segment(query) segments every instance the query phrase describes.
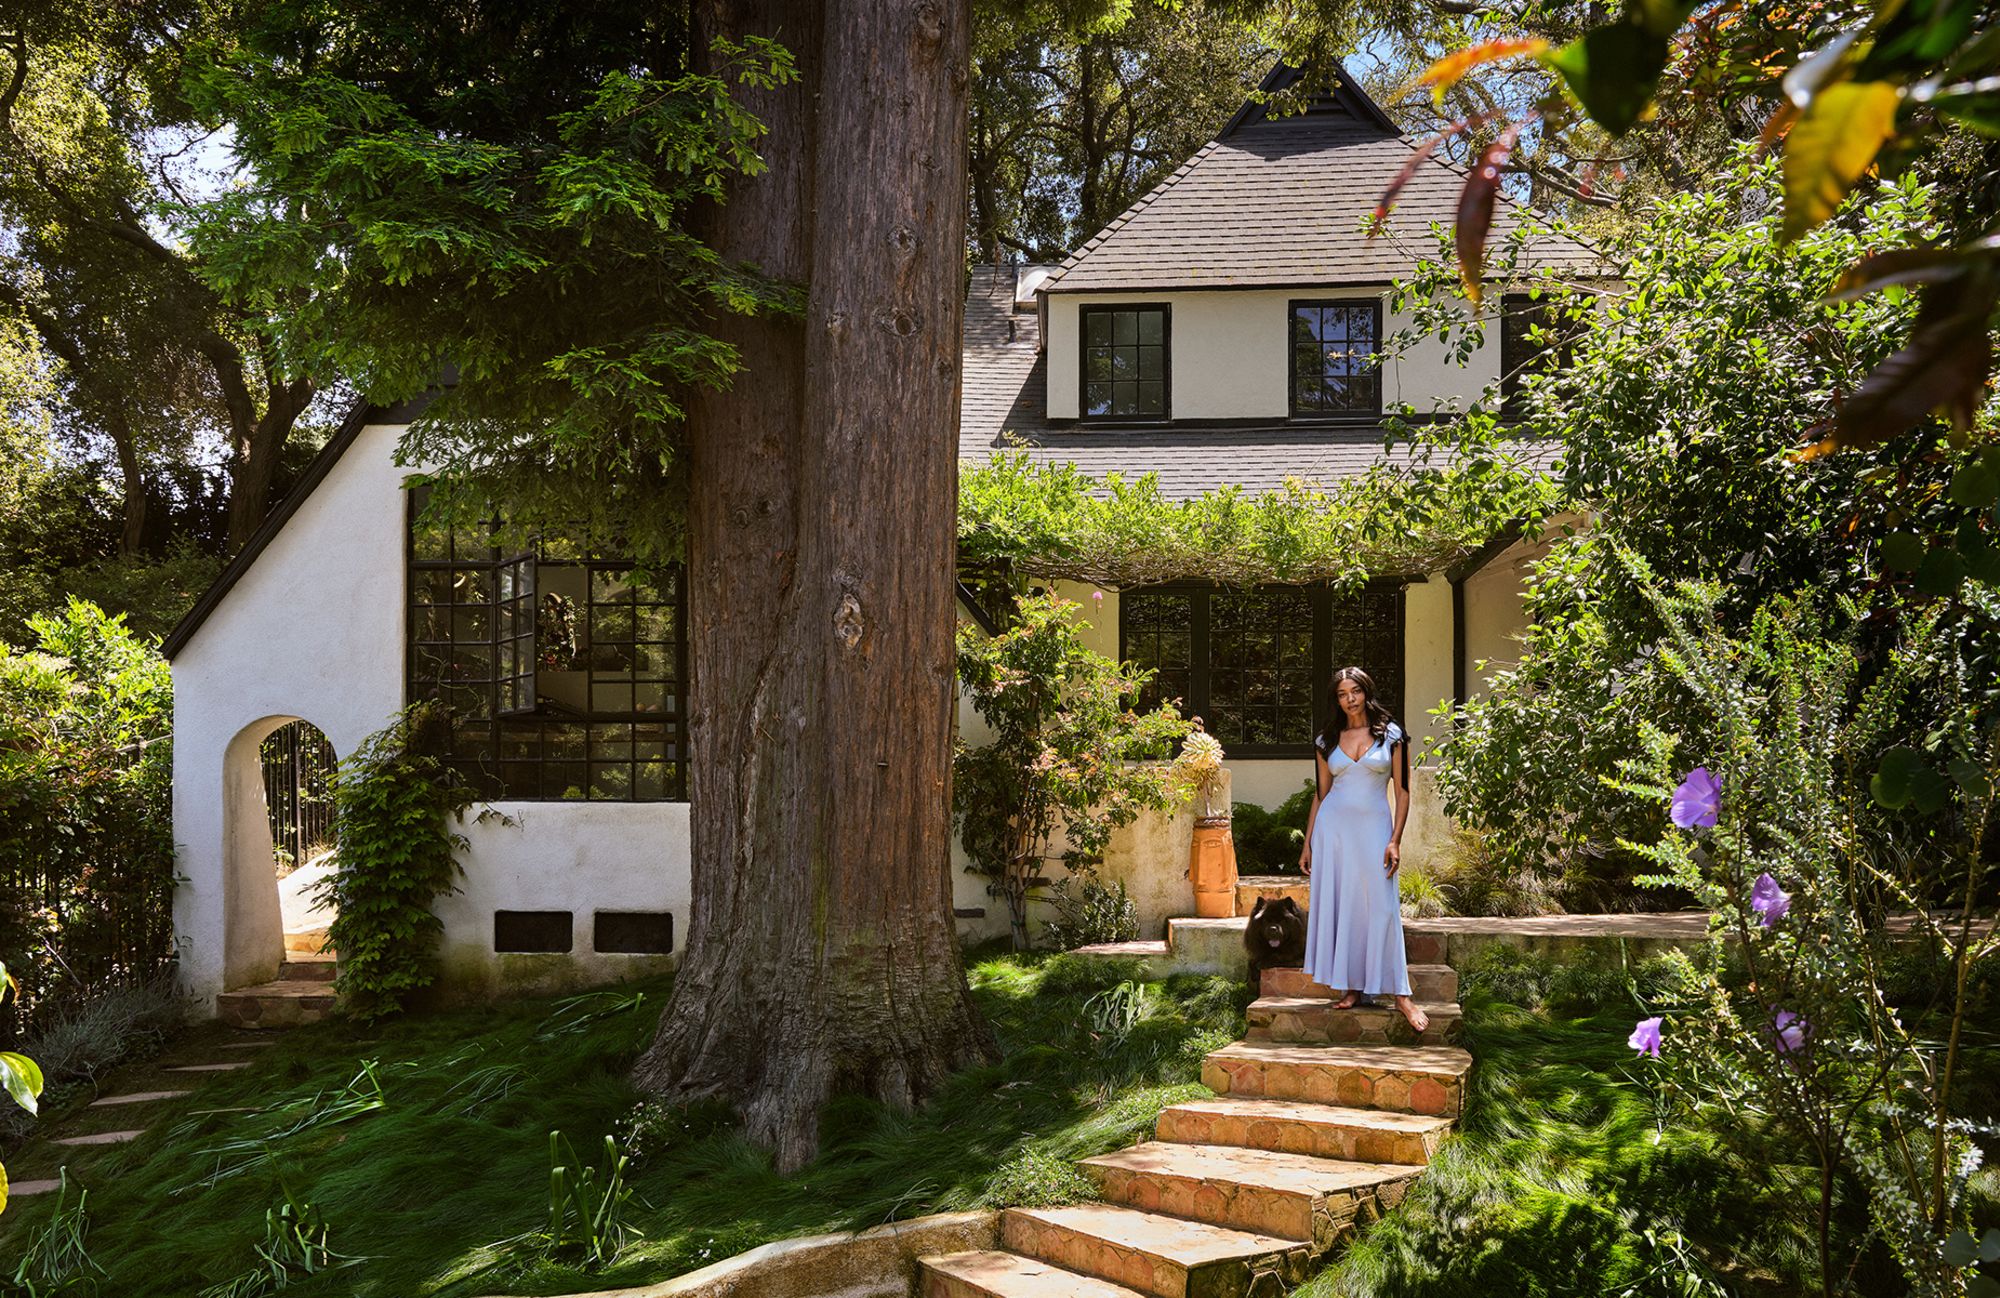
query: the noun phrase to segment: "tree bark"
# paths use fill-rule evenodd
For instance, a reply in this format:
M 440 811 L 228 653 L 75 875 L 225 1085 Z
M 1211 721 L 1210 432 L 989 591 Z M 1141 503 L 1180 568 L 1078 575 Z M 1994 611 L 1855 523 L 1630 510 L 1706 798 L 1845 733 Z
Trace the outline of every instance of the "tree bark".
M 233 371 L 234 381 L 224 377 L 223 386 L 232 424 L 234 451 L 230 467 L 231 485 L 227 523 L 227 545 L 231 554 L 240 551 L 268 515 L 271 486 L 283 447 L 315 392 L 314 384 L 302 378 L 285 384 L 273 379 L 268 385 L 263 413 L 257 414 L 239 367 Z M 214 365 L 220 377 L 225 366 L 219 362 Z
M 138 554 L 143 544 L 147 512 L 147 491 L 135 437 L 123 410 L 113 409 L 107 413 L 104 421 L 116 453 L 123 483 L 122 520 L 119 554 L 121 558 L 130 558 Z
M 697 6 L 697 49 L 714 37 L 769 36 L 793 50 L 802 79 L 748 102 L 768 127 L 765 174 L 739 182 L 709 235 L 721 255 L 805 286 L 803 319 L 725 319 L 717 333 L 740 347 L 745 369 L 729 391 L 696 394 L 689 409 L 690 800 L 693 858 L 689 941 L 658 1036 L 634 1069 L 638 1085 L 673 1102 L 724 1099 L 785 1172 L 816 1155 L 819 1110 L 832 1095 L 857 1092 L 903 1108 L 923 1101 L 957 1068 L 992 1058 L 992 1039 L 966 988 L 950 907 L 949 797 L 955 516 L 968 13 L 964 0 L 820 5 L 809 0 L 709 0 Z

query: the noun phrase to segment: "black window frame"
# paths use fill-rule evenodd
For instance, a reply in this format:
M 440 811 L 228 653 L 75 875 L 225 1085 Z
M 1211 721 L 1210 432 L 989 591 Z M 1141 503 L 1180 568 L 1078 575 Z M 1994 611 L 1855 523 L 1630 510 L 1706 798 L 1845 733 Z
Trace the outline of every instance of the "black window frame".
M 472 542 L 462 557 L 458 535 L 448 536 L 444 557 L 420 557 L 417 534 L 427 487 L 405 492 L 405 701 L 442 697 L 452 710 L 450 724 L 440 728 L 441 758 L 464 774 L 481 796 L 496 801 L 587 802 L 686 802 L 688 677 L 686 572 L 677 565 L 648 576 L 656 598 L 641 598 L 636 561 L 599 548 L 535 541 L 528 549 L 508 553 Z M 523 639 L 515 623 L 466 642 L 458 639 L 456 611 L 478 602 L 439 604 L 425 597 L 430 573 L 489 572 L 499 595 L 504 571 L 512 571 L 511 595 L 525 591 L 535 613 L 525 638 L 527 668 L 503 679 L 497 671 L 455 690 L 455 651 L 461 643 L 487 649 L 509 640 L 514 661 L 520 661 Z M 585 708 L 570 708 L 536 694 L 541 582 L 536 574 L 543 568 L 583 569 L 584 597 L 575 614 L 583 630 Z M 629 687 L 626 709 L 598 709 L 597 654 L 621 650 L 629 665 L 602 683 L 609 688 Z M 593 634 L 600 618 L 615 627 L 617 611 L 629 611 L 631 628 L 626 634 Z M 646 619 L 672 621 L 666 638 L 639 633 Z M 428 635 L 436 608 L 449 609 L 445 638 Z M 641 709 L 640 686 L 658 687 L 658 710 Z M 601 793 L 598 779 L 622 776 L 623 793 Z M 655 663 L 658 677 L 639 673 L 642 649 Z M 622 575 L 622 591 L 601 600 L 600 592 Z M 565 796 L 574 785 L 579 774 L 583 797 Z M 443 651 L 444 674 L 434 670 Z M 517 691 L 528 691 L 525 707 Z
M 1379 421 L 1383 411 L 1383 364 L 1380 358 L 1383 330 L 1383 301 L 1378 295 L 1361 297 L 1289 299 L 1286 308 L 1285 335 L 1288 412 L 1291 420 L 1304 422 Z M 1323 310 L 1336 307 L 1346 309 L 1368 307 L 1373 335 L 1369 354 L 1377 358 L 1370 367 L 1367 376 L 1372 381 L 1373 401 L 1371 406 L 1332 409 L 1322 406 L 1308 408 L 1301 405 L 1299 359 L 1302 349 L 1293 334 L 1300 310 L 1308 309 Z M 1319 379 L 1324 384 L 1323 359 Z
M 1184 716 L 1215 718 L 1213 597 L 1218 593 L 1274 588 L 1305 593 L 1311 610 L 1310 724 L 1308 734 L 1295 742 L 1248 743 L 1217 729 L 1217 735 L 1230 757 L 1246 759 L 1311 758 L 1313 734 L 1325 714 L 1327 685 L 1334 669 L 1352 660 L 1352 654 L 1336 662 L 1337 633 L 1356 634 L 1353 622 L 1342 622 L 1342 615 L 1369 600 L 1389 599 L 1394 603 L 1390 627 L 1373 633 L 1386 635 L 1393 649 L 1392 662 L 1360 662 L 1375 676 L 1381 700 L 1407 731 L 1411 728 L 1403 713 L 1407 690 L 1407 578 L 1391 577 L 1368 581 L 1359 590 L 1337 588 L 1328 584 L 1272 584 L 1262 587 L 1233 587 L 1223 583 L 1179 581 L 1130 588 L 1119 591 L 1119 655 L 1122 662 L 1132 662 L 1131 598 L 1155 594 L 1190 597 L 1188 690 L 1181 707 Z M 1135 700 L 1150 705 L 1151 699 Z
M 1077 319 L 1078 339 L 1078 410 L 1080 422 L 1098 425 L 1155 425 L 1171 423 L 1173 406 L 1172 331 L 1172 303 L 1160 302 L 1084 304 L 1079 307 Z M 1090 414 L 1090 317 L 1100 314 L 1159 312 L 1161 316 L 1161 410 L 1159 414 L 1119 414 L 1115 412 L 1098 415 Z M 1118 347 L 1115 338 L 1110 347 Z M 1134 341 L 1134 346 L 1148 345 Z
M 1500 402 L 1502 418 L 1519 419 L 1523 414 L 1521 396 L 1523 381 L 1529 374 L 1543 371 L 1560 363 L 1560 349 L 1553 340 L 1554 327 L 1549 299 L 1522 291 L 1501 294 L 1499 329 Z M 1538 344 L 1528 341 L 1527 332 L 1538 327 L 1545 333 L 1544 340 Z

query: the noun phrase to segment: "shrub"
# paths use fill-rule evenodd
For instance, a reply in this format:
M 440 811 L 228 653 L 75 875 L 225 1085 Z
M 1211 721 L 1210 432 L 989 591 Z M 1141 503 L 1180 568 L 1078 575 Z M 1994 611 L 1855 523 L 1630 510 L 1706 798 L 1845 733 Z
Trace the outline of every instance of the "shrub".
M 1493 849 L 1488 833 L 1454 824 L 1441 847 L 1422 867 L 1455 914 L 1471 916 L 1533 916 L 1559 913 L 1562 909 L 1555 901 L 1549 879 L 1542 873 L 1518 866 Z
M 1308 779 L 1274 811 L 1253 803 L 1239 802 L 1232 803 L 1232 832 L 1240 874 L 1296 874 L 1313 790 L 1312 780 Z
M 1031 1148 L 1000 1165 L 989 1178 L 983 1198 L 988 1205 L 995 1207 L 1052 1207 L 1096 1200 L 1099 1196 L 1095 1186 L 1070 1160 L 1042 1150 Z
M 1136 908 L 1121 880 L 1110 887 L 1092 877 L 1066 877 L 1052 885 L 1047 899 L 1055 911 L 1055 917 L 1044 923 L 1044 935 L 1050 946 L 1062 951 L 1093 944 L 1132 941 L 1139 935 Z
M 989 891 L 1006 898 L 1015 950 L 1029 945 L 1025 903 L 1046 861 L 1059 860 L 1074 874 L 1088 874 L 1112 833 L 1148 809 L 1166 809 L 1187 794 L 1174 768 L 1150 759 L 1189 733 L 1190 726 L 1168 703 L 1141 715 L 1126 705 L 1150 679 L 1152 673 L 1113 662 L 1084 646 L 1074 602 L 1048 594 L 1024 597 L 1011 626 L 990 638 L 974 625 L 960 628 L 956 668 L 979 714 L 993 731 L 993 742 L 977 749 L 961 746 L 954 759 L 953 813 L 973 871 L 990 879 Z M 1057 834 L 1066 847 L 1051 854 Z
M 402 1011 L 411 995 L 430 985 L 435 976 L 434 949 L 443 925 L 430 907 L 436 897 L 454 891 L 460 868 L 455 855 L 465 842 L 452 826 L 474 799 L 455 773 L 427 751 L 423 735 L 446 720 L 435 704 L 416 704 L 407 709 L 390 726 L 365 740 L 340 766 L 335 777 L 337 868 L 323 883 L 323 897 L 335 910 L 328 941 L 342 956 L 336 984 L 344 1010 L 366 1021 Z

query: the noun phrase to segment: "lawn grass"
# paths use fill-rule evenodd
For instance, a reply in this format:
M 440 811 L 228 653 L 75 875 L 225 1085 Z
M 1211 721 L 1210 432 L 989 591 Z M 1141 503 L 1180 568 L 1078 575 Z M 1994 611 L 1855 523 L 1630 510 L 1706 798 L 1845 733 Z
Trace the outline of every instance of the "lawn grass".
M 1135 1023 L 1107 1033 L 1091 1026 L 1090 997 L 1133 973 L 1130 967 L 985 953 L 969 961 L 971 984 L 1003 1047 L 1001 1063 L 961 1074 L 923 1111 L 903 1115 L 866 1101 L 839 1101 L 824 1116 L 822 1156 L 799 1176 L 784 1178 L 729 1125 L 698 1119 L 633 1169 L 629 1220 L 641 1235 L 611 1267 L 592 1273 L 572 1262 L 540 1260 L 522 1239 L 547 1223 L 550 1130 L 561 1130 L 586 1162 L 638 1100 L 625 1075 L 651 1036 L 670 984 L 635 984 L 578 1004 L 552 997 L 407 1018 L 372 1029 L 336 1022 L 294 1030 L 249 1053 L 253 1066 L 204 1081 L 196 1095 L 163 1107 L 144 1138 L 123 1147 L 61 1153 L 73 1180 L 90 1190 L 88 1243 L 101 1293 L 187 1295 L 251 1268 L 270 1212 L 290 1193 L 321 1212 L 332 1251 L 364 1260 L 287 1287 L 297 1295 L 555 1294 L 659 1281 L 770 1240 L 985 1204 L 1058 1200 L 1078 1189 L 1067 1160 L 1120 1146 L 1146 1131 L 1163 1105 L 1204 1091 L 1195 1082 L 1203 1054 L 1240 1034 L 1247 989 L 1224 979 L 1183 978 L 1152 985 Z M 17 1201 L 0 1220 L 0 1247 L 11 1258 L 53 1209 L 44 1198 Z M 206 1026 L 183 1040 L 158 1064 L 217 1057 L 224 1031 Z M 9 1162 L 16 1178 L 52 1174 L 58 1151 L 43 1142 Z M 154 1065 L 115 1078 L 122 1091 L 189 1084 Z M 136 1110 L 84 1110 L 71 1125 L 106 1130 L 142 1117 Z

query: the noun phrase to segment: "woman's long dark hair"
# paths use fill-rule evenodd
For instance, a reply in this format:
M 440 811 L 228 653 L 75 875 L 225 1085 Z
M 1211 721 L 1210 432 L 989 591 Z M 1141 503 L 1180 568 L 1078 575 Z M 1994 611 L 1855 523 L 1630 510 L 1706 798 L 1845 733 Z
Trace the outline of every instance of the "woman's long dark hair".
M 1379 701 L 1372 679 L 1366 671 L 1356 666 L 1348 666 L 1335 670 L 1328 687 L 1323 722 L 1315 743 L 1323 756 L 1330 756 L 1346 726 L 1346 716 L 1338 701 L 1339 686 L 1344 681 L 1351 681 L 1362 691 L 1364 712 L 1373 741 L 1380 742 L 1395 719 Z

